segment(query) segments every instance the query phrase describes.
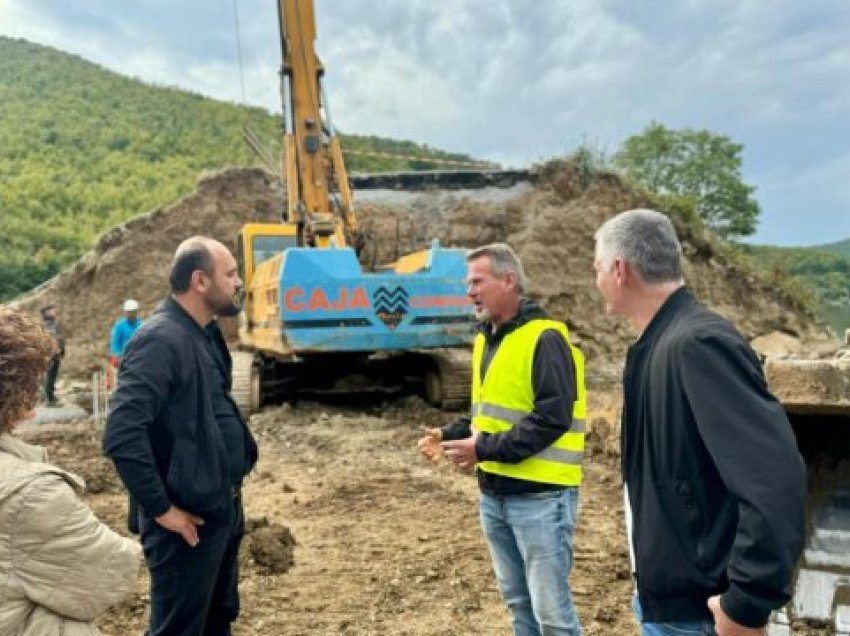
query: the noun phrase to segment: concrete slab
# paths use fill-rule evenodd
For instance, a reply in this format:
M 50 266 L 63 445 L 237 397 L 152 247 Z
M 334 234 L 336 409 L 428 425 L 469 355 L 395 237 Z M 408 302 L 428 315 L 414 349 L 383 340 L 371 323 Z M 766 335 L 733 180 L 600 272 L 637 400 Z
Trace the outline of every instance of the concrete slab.
M 51 407 L 40 405 L 36 407 L 36 415 L 31 419 L 27 421 L 31 424 L 42 424 L 52 422 L 68 421 L 88 417 L 89 413 L 77 405 L 68 403 L 60 406 Z
M 768 358 L 764 365 L 766 377 L 771 390 L 790 413 L 805 415 L 850 415 L 850 359 L 839 358 L 812 360 Z

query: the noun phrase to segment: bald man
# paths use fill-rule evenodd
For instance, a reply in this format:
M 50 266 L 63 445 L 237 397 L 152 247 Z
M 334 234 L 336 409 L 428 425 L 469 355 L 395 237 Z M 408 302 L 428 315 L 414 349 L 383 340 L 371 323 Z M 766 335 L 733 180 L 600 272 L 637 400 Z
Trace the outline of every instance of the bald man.
M 237 315 L 242 284 L 234 257 L 222 243 L 201 235 L 183 241 L 174 255 L 169 280 L 171 293 L 128 344 L 104 437 L 104 451 L 112 460 L 138 510 L 130 525 L 138 526 L 150 575 L 151 609 L 148 635 L 229 636 L 231 623 L 238 615 L 238 550 L 244 531 L 241 482 L 257 461 L 257 447 L 230 394 L 231 359 L 215 317 Z

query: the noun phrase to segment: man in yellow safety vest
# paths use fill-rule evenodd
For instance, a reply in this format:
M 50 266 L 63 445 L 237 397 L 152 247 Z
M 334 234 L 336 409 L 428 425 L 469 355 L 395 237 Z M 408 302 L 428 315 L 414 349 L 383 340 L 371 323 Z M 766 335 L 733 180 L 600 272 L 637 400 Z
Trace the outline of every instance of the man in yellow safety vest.
M 417 446 L 430 459 L 442 453 L 461 468 L 476 468 L 481 491 L 480 517 L 503 599 L 510 610 L 515 636 L 582 634 L 568 582 L 573 557 L 572 538 L 578 512 L 578 487 L 581 482 L 586 410 L 583 355 L 571 342 L 566 324 L 553 319 L 534 302 L 523 296 L 527 284 L 520 259 L 507 244 L 490 244 L 468 253 L 468 292 L 480 323 L 473 350 L 471 413 L 442 428 L 428 429 Z

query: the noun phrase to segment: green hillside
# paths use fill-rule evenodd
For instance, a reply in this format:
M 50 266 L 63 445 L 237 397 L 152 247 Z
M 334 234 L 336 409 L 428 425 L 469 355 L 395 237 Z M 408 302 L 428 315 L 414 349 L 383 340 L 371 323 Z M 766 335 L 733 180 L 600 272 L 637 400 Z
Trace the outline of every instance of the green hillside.
M 43 46 L 0 36 L 0 274 L 0 300 L 13 296 L 44 281 L 85 252 L 98 234 L 118 223 L 191 192 L 199 172 L 229 165 L 253 165 L 259 163 L 240 136 L 244 125 L 250 125 L 277 155 L 279 121 L 265 110 L 224 103 L 173 88 L 153 86 L 113 73 L 77 57 Z M 443 152 L 412 143 L 369 136 L 343 135 L 343 149 L 470 161 L 468 156 Z M 353 154 L 347 157 L 348 170 L 369 172 L 434 168 L 434 163 Z
M 818 312 L 836 335 L 840 336 L 850 325 L 850 239 L 840 242 L 811 247 L 786 247 L 744 245 L 743 249 L 758 265 L 770 271 L 789 275 L 812 294 L 819 308 Z
M 820 250 L 834 254 L 850 257 L 850 238 L 842 241 L 820 245 L 814 248 Z

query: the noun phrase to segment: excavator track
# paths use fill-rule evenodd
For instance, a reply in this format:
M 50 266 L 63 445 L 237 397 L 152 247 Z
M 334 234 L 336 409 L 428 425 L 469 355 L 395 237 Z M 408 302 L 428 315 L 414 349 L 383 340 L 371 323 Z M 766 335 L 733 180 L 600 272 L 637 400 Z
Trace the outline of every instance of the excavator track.
M 256 355 L 252 352 L 235 351 L 231 354 L 232 360 L 232 376 L 231 395 L 244 418 L 247 420 L 251 414 L 259 410 L 261 403 L 260 371 L 256 361 Z
M 434 364 L 437 370 L 426 373 L 425 380 L 425 396 L 427 401 L 446 410 L 463 410 L 469 407 L 471 384 L 471 353 L 465 349 L 450 349 L 446 348 L 428 352 L 427 356 Z
M 268 359 L 264 361 L 257 353 L 238 351 L 232 353 L 233 366 L 231 395 L 244 417 L 248 417 L 266 403 L 277 403 L 306 396 L 321 399 L 351 395 L 361 399 L 369 395 L 382 396 L 402 395 L 414 392 L 421 393 L 430 404 L 442 409 L 454 411 L 469 408 L 471 377 L 471 354 L 467 349 L 446 349 L 422 350 L 376 360 L 347 358 L 342 356 L 333 356 L 283 363 Z

